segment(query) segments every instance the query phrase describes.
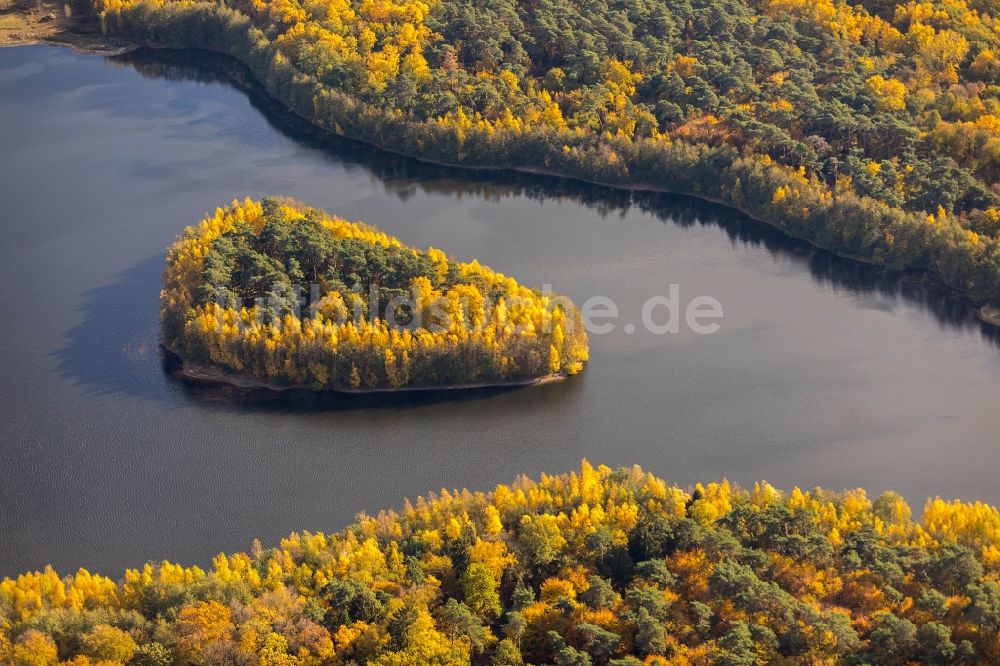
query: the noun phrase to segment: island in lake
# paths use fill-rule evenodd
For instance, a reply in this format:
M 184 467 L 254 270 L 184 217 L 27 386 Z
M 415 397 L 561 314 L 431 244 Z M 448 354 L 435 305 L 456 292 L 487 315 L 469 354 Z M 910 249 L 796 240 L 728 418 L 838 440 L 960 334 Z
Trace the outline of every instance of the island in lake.
M 358 391 L 521 385 L 544 382 L 580 372 L 588 358 L 588 340 L 579 312 L 568 298 L 527 287 L 476 262 L 454 262 L 438 249 L 417 250 L 365 224 L 349 222 L 286 199 L 236 202 L 186 230 L 169 251 L 161 303 L 162 343 L 182 360 L 182 373 L 190 378 L 272 388 L 290 387 Z

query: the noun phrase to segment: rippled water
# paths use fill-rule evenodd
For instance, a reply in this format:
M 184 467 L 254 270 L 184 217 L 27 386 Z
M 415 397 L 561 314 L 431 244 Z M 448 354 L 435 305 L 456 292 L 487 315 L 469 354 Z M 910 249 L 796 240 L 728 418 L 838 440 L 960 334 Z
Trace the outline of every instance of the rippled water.
M 1000 502 L 1000 346 L 959 301 L 915 278 L 889 276 L 809 249 L 728 211 L 679 198 L 630 194 L 547 179 L 434 168 L 345 141 L 318 138 L 258 96 L 228 84 L 229 61 L 201 54 L 146 51 L 110 60 L 36 45 L 0 51 L 0 426 L 0 576 L 52 563 L 63 571 L 83 566 L 111 574 L 151 558 L 203 564 L 219 550 L 245 549 L 255 535 L 270 543 L 293 530 L 339 530 L 360 510 L 371 512 L 440 486 L 488 489 L 517 475 L 571 469 L 583 458 L 611 465 L 638 463 L 681 485 L 726 477 L 747 484 L 763 477 L 780 486 L 896 488 L 918 505 L 931 494 Z M 164 373 L 157 345 L 157 298 L 165 248 L 182 228 L 231 198 L 284 193 L 350 218 L 362 218 L 416 246 L 434 245 L 461 259 L 474 257 L 531 285 L 549 284 L 579 301 L 606 294 L 622 313 L 615 333 L 592 337 L 592 361 L 584 374 L 564 383 L 515 391 L 393 399 L 242 401 L 219 391 L 192 390 Z M 705 294 L 720 300 L 726 315 L 715 335 L 624 333 L 649 297 L 664 294 L 678 283 L 682 302 Z

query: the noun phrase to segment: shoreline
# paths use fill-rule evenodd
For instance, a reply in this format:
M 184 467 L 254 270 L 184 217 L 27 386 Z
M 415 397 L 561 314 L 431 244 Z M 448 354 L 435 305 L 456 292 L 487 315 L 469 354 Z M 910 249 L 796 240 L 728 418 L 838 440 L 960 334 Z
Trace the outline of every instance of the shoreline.
M 984 323 L 988 325 L 1000 328 L 1000 307 L 985 305 L 977 309 L 977 317 Z
M 67 39 L 62 39 L 59 34 L 44 36 L 40 35 L 21 40 L 12 41 L 6 36 L 0 36 L 0 48 L 13 48 L 27 46 L 41 45 L 67 48 L 80 55 L 97 56 L 112 56 L 121 55 L 144 47 L 143 46 L 124 42 L 116 44 L 102 36 L 95 36 L 94 40 L 83 39 L 89 35 L 81 35 L 79 39 L 72 39 L 75 35 L 69 34 Z
M 562 381 L 569 377 L 564 374 L 551 374 L 519 380 L 486 382 L 474 382 L 458 384 L 442 384 L 422 386 L 410 386 L 375 388 L 325 387 L 317 388 L 304 384 L 284 385 L 250 375 L 234 373 L 215 366 L 187 360 L 161 343 L 161 348 L 176 364 L 171 373 L 185 381 L 199 384 L 228 386 L 233 388 L 280 393 L 295 391 L 304 391 L 317 394 L 374 395 L 402 394 L 420 392 L 439 392 L 487 389 L 521 388 L 549 384 Z
M 24 0 L 0 0 L 0 48 L 36 45 L 45 45 L 66 47 L 81 55 L 119 55 L 140 47 L 126 40 L 110 38 L 100 32 L 99 25 L 90 15 L 83 13 L 78 14 L 74 11 L 73 2 L 61 2 L 57 0 L 37 0 L 31 7 L 20 4 Z
M 927 276 L 962 298 L 976 318 L 984 325 L 1000 329 L 1000 307 L 988 305 L 978 306 L 972 302 L 967 291 L 950 284 L 939 275 L 928 269 L 915 269 L 897 270 L 889 268 L 866 257 L 836 252 L 826 248 L 809 239 L 791 233 L 778 224 L 753 214 L 739 206 L 709 195 L 672 190 L 646 182 L 624 183 L 614 184 L 561 173 L 557 171 L 540 167 L 529 167 L 458 164 L 393 150 L 373 141 L 328 128 L 294 111 L 272 95 L 262 83 L 249 71 L 247 81 L 235 72 L 227 71 L 230 81 L 244 92 L 250 89 L 259 92 L 285 112 L 309 125 L 314 130 L 367 145 L 389 154 L 444 168 L 484 172 L 508 172 L 567 180 L 615 190 L 661 194 L 686 197 L 722 207 L 737 212 L 755 222 L 764 225 L 817 250 L 878 269 L 903 275 L 912 274 Z M 172 47 L 121 41 L 117 43 L 98 33 L 93 41 L 71 39 L 76 36 L 84 37 L 88 34 L 58 33 L 68 39 L 53 39 L 9 40 L 0 34 L 0 48 L 37 44 L 46 44 L 65 47 L 84 55 L 120 55 L 140 48 L 167 49 Z M 222 54 L 246 69 L 247 65 L 224 50 L 200 47 L 190 49 Z

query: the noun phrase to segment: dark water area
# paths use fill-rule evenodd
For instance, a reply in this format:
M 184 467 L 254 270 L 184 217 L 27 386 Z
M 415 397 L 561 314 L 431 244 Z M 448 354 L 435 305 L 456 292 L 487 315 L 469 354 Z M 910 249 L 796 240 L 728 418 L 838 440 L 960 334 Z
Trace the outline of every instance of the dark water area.
M 747 485 L 764 478 L 781 487 L 897 489 L 919 510 L 928 495 L 1000 502 L 1000 338 L 973 318 L 965 302 L 922 277 L 893 275 L 819 252 L 728 210 L 679 197 L 622 192 L 549 178 L 435 167 L 315 133 L 251 88 L 232 84 L 233 62 L 208 54 L 145 50 L 115 58 L 76 55 L 66 49 L 34 46 L 0 50 L 0 552 L 0 576 L 52 564 L 64 572 L 81 566 L 112 575 L 152 558 L 204 565 L 215 552 L 247 549 L 255 536 L 270 544 L 293 530 L 339 530 L 361 511 L 372 513 L 439 487 L 487 490 L 522 473 L 557 472 L 577 467 L 581 458 L 613 466 L 639 464 L 680 485 L 725 478 Z M 592 361 L 583 374 L 564 382 L 526 389 L 350 398 L 296 394 L 276 400 L 187 385 L 170 376 L 157 345 L 157 302 L 166 247 L 184 227 L 233 198 L 285 194 L 348 218 L 367 220 L 415 247 L 437 246 L 456 258 L 477 259 L 532 286 L 549 285 L 580 303 L 598 294 L 614 300 L 620 313 L 613 333 L 591 336 Z M 718 332 L 655 335 L 640 324 L 646 300 L 667 294 L 675 284 L 682 304 L 709 295 L 725 308 Z

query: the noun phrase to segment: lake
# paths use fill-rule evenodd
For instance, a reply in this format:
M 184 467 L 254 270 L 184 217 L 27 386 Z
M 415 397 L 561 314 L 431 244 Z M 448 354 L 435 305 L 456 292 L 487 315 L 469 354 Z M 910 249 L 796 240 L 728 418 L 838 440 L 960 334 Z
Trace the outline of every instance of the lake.
M 268 545 L 294 530 L 338 531 L 362 511 L 373 513 L 439 487 L 487 490 L 518 475 L 571 470 L 585 457 L 595 464 L 642 466 L 680 485 L 726 478 L 743 484 L 765 479 L 780 487 L 897 489 L 919 510 L 928 495 L 1000 502 L 1000 337 L 973 318 L 966 304 L 919 276 L 891 275 L 819 252 L 725 209 L 678 197 L 620 192 L 556 179 L 431 167 L 348 141 L 318 136 L 258 93 L 229 83 L 233 62 L 203 53 L 142 51 L 113 58 L 80 55 L 53 46 L 0 49 L 0 397 L 0 576 L 52 564 L 65 573 L 82 566 L 111 575 L 150 559 L 205 565 L 218 551 L 246 550 L 255 536 Z M 613 299 L 620 313 L 614 332 L 591 336 L 591 361 L 584 373 L 560 383 L 518 390 L 396 397 L 240 399 L 223 390 L 190 387 L 167 373 L 157 343 L 158 295 L 166 248 L 183 228 L 234 198 L 285 194 L 348 218 L 366 220 L 418 248 L 433 245 L 460 259 L 475 258 L 532 286 L 549 285 L 580 303 L 596 295 Z M 668 294 L 673 284 L 683 305 L 699 295 L 715 298 L 725 310 L 718 332 L 654 334 L 640 324 L 644 302 Z

